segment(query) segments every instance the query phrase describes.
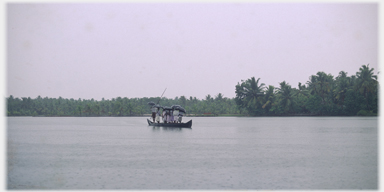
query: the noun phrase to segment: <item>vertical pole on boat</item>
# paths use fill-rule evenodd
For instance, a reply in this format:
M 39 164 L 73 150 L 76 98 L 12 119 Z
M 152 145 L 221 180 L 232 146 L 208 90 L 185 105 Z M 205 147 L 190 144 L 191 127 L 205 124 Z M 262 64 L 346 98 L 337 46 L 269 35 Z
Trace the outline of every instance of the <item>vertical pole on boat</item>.
M 157 103 L 158 104 L 161 99 L 167 88 L 166 87 L 162 94 Z

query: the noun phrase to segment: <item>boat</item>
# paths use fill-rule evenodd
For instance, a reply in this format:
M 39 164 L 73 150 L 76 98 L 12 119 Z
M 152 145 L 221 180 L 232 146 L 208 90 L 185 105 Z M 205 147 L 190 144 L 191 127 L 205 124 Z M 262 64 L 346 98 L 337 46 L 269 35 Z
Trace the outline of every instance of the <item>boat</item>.
M 155 123 L 151 121 L 148 118 L 147 121 L 150 127 L 151 126 L 156 126 L 169 127 L 184 128 L 191 128 L 192 126 L 192 120 L 189 121 L 185 123 Z

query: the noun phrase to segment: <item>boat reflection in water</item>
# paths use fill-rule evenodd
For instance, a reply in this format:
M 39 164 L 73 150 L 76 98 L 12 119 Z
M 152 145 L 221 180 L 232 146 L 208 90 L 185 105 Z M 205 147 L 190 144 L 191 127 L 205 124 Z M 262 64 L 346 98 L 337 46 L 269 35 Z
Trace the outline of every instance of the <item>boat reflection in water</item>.
M 163 131 L 172 132 L 172 131 L 176 132 L 180 132 L 184 129 L 191 130 L 191 128 L 182 128 L 178 127 L 180 128 L 174 127 L 167 127 L 153 126 L 152 130 L 155 132 L 158 131 Z
M 149 126 L 159 127 L 176 128 L 191 128 L 192 126 L 192 120 L 189 121 L 185 123 L 155 123 L 151 121 L 148 118 L 147 121 Z

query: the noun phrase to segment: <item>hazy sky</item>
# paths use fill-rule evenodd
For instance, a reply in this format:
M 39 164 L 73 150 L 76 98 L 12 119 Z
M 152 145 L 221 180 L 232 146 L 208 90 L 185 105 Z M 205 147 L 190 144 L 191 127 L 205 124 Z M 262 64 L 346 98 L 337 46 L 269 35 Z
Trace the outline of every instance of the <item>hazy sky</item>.
M 284 80 L 295 88 L 299 82 L 306 83 L 310 76 L 322 71 L 337 76 L 340 71 L 346 71 L 349 75 L 354 75 L 362 65 L 368 64 L 378 73 L 378 3 L 372 3 L 193 3 L 84 3 L 49 4 L 45 3 L 7 3 L 6 8 L 6 32 L 7 96 L 35 98 L 39 95 L 43 97 L 95 99 L 99 100 L 120 97 L 158 97 L 166 87 L 165 97 L 190 96 L 202 99 L 209 94 L 213 96 L 221 93 L 230 98 L 235 97 L 235 85 L 242 80 L 253 77 L 260 78 L 261 83 L 277 86 Z

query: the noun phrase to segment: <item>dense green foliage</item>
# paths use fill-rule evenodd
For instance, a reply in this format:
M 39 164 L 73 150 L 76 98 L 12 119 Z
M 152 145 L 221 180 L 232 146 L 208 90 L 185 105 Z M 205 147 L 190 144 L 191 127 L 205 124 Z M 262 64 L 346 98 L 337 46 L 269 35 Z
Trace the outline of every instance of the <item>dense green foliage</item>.
M 236 85 L 236 94 L 235 101 L 240 108 L 245 109 L 251 115 L 257 116 L 262 115 L 325 115 L 329 116 L 340 115 L 377 115 L 378 109 L 378 89 L 379 85 L 377 80 L 377 76 L 373 74 L 373 68 L 369 69 L 369 65 L 363 65 L 355 75 L 348 77 L 346 72 L 341 71 L 335 79 L 331 74 L 319 72 L 315 75 L 310 76 L 306 86 L 299 83 L 298 88 L 292 88 L 286 81 L 281 82 L 279 87 L 270 86 L 266 87 L 263 83 L 259 83 L 260 79 L 251 78 L 241 82 Z
M 27 98 L 15 98 L 11 95 L 7 100 L 7 112 L 8 116 L 133 116 L 147 114 L 151 113 L 149 105 L 147 103 L 151 101 L 156 102 L 160 99 L 159 97 L 143 98 L 123 98 L 119 97 L 108 100 L 102 99 L 101 101 L 80 99 L 76 100 L 72 99 L 64 99 L 60 97 L 58 99 L 45 97 L 43 98 L 39 96 L 35 99 Z M 220 93 L 214 98 L 207 94 L 206 99 L 200 100 L 195 97 L 187 99 L 185 96 L 177 97 L 173 99 L 161 98 L 160 103 L 163 106 L 170 106 L 178 104 L 184 107 L 189 115 L 194 114 L 210 114 L 214 115 L 221 114 L 238 114 L 239 112 L 233 99 L 226 98 Z
M 368 65 L 363 65 L 356 74 L 349 77 L 346 72 L 341 71 L 335 79 L 331 74 L 319 72 L 315 75 L 310 76 L 309 80 L 306 85 L 298 84 L 298 88 L 293 88 L 285 81 L 281 82 L 279 87 L 269 86 L 259 82 L 260 78 L 256 79 L 253 77 L 244 81 L 243 80 L 235 86 L 236 98 L 226 98 L 220 93 L 213 98 L 208 94 L 205 99 L 200 100 L 195 97 L 188 97 L 183 96 L 172 99 L 165 98 L 161 98 L 160 105 L 165 106 L 169 106 L 178 104 L 184 107 L 189 115 L 193 114 L 210 116 L 213 115 L 240 115 L 263 116 L 298 115 L 317 115 L 338 116 L 343 115 L 350 116 L 359 115 L 363 116 L 370 115 L 377 115 L 378 109 L 378 85 L 377 76 L 373 74 L 373 68 L 370 69 Z M 33 99 L 29 98 L 15 98 L 11 95 L 7 100 L 7 116 L 131 116 L 147 114 L 151 113 L 147 103 L 151 101 L 156 102 L 160 99 L 159 97 L 143 98 L 123 98 L 119 97 L 108 100 L 102 99 L 101 101 L 80 99 L 77 100 L 71 99 L 40 97 Z

